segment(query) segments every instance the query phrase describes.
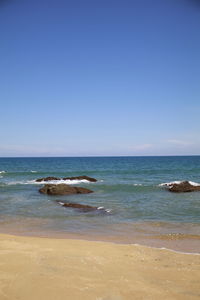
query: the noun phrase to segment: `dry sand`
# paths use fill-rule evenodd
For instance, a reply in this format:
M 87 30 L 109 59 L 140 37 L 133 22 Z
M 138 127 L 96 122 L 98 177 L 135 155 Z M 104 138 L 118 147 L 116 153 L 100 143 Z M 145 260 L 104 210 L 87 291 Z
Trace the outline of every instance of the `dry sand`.
M 170 251 L 134 245 L 124 245 L 102 242 L 85 241 L 79 240 L 42 238 L 13 236 L 0 234 L 0 300 L 96 300 L 149 299 L 200 299 L 200 255 L 183 254 Z

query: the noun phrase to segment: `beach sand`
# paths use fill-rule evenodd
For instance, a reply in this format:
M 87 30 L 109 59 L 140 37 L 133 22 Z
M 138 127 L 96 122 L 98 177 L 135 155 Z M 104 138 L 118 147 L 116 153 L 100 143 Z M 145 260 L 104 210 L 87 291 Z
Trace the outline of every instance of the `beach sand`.
M 32 237 L 15 236 L 0 234 L 0 299 L 3 300 L 69 300 L 102 300 L 143 299 L 200 299 L 200 255 L 178 253 L 173 251 L 153 248 L 135 245 L 124 245 L 105 242 L 89 241 L 66 239 L 56 239 Z

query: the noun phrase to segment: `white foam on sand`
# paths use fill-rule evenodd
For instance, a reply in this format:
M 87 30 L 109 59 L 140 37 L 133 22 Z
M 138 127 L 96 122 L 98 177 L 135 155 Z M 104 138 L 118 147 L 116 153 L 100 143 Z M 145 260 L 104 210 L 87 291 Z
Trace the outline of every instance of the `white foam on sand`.
M 143 247 L 155 249 L 167 251 L 173 252 L 185 255 L 200 255 L 200 253 L 196 252 L 186 252 L 177 250 L 169 249 L 171 248 L 161 247 L 156 247 L 144 245 L 139 244 L 135 243 L 134 244 L 130 244 L 134 246 L 141 247 L 141 246 Z
M 171 182 L 163 183 L 159 184 L 159 186 L 168 186 L 169 187 L 175 184 L 180 184 L 184 181 L 175 181 Z M 200 186 L 200 183 L 193 182 L 191 181 L 187 181 L 193 186 Z

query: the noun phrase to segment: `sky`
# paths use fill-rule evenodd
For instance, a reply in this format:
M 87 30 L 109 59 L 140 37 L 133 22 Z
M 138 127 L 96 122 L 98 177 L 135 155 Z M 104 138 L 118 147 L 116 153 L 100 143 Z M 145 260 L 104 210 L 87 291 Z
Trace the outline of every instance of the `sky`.
M 0 156 L 89 156 L 154 155 L 200 155 L 200 1 L 196 0 L 60 0 L 0 0 Z

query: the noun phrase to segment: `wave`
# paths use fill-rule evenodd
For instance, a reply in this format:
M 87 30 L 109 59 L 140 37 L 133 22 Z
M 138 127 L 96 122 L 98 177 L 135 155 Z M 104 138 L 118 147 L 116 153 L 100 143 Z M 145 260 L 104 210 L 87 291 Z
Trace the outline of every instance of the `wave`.
M 72 185 L 82 183 L 91 183 L 91 182 L 85 179 L 79 180 L 66 180 L 60 179 L 62 180 L 58 180 L 46 181 L 36 182 L 35 180 L 21 181 L 12 181 L 5 184 L 10 185 L 15 185 L 19 184 L 26 185 L 31 184 L 35 185 L 36 183 L 36 185 L 47 184 L 68 184 Z
M 161 186 L 168 186 L 169 187 L 175 184 L 180 184 L 184 181 L 171 181 L 173 182 L 162 183 L 158 185 Z M 191 185 L 196 186 L 200 186 L 200 183 L 197 183 L 192 181 L 188 181 Z
M 0 174 L 6 174 L 4 173 L 11 175 L 24 175 L 22 174 L 26 175 L 32 173 L 38 173 L 38 171 L 31 170 L 29 171 L 19 171 L 15 170 L 17 171 L 0 171 Z
M 133 243 L 132 245 L 137 247 L 139 247 L 137 246 L 142 247 L 140 246 L 153 249 L 157 249 L 163 251 L 161 250 L 173 252 L 176 253 L 178 253 L 186 255 L 198 255 L 199 257 L 200 253 L 196 252 L 186 252 L 178 250 L 170 249 L 172 248 L 162 247 L 158 247 L 145 245 L 136 243 Z
M 111 211 L 111 209 L 106 209 L 102 206 L 98 207 L 97 206 L 97 210 L 104 210 L 105 212 L 110 213 Z
M 57 180 L 45 181 L 37 182 L 34 180 L 29 181 L 28 183 L 31 184 L 57 184 L 55 185 L 60 184 L 72 184 L 87 183 L 91 183 L 91 182 L 85 179 L 77 180 L 79 179 L 68 180 L 70 179 L 66 180 L 60 179 L 61 180 Z

